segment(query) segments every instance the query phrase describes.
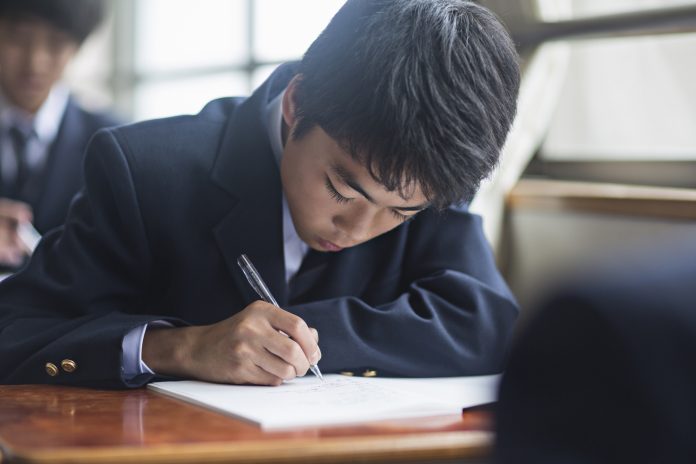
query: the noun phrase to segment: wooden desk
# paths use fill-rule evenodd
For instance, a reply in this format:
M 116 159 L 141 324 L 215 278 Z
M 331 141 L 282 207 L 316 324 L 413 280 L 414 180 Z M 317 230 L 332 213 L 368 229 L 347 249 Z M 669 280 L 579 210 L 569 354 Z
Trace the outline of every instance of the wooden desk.
M 16 462 L 29 463 L 185 463 L 189 462 L 278 463 L 407 462 L 419 461 L 480 462 L 488 455 L 492 438 L 490 413 L 482 411 L 424 419 L 391 421 L 347 427 L 307 428 L 284 432 L 264 432 L 252 425 L 202 408 L 143 389 L 123 391 L 108 391 L 55 386 L 24 385 L 20 386 L 0 386 L 0 445 L 2 449 L 1 464 Z
M 634 216 L 689 220 L 696 220 L 696 189 L 656 187 L 586 182 L 559 181 L 538 179 L 521 179 L 507 197 L 507 205 L 509 209 L 531 208 L 548 211 L 581 211 L 594 213 L 619 214 Z

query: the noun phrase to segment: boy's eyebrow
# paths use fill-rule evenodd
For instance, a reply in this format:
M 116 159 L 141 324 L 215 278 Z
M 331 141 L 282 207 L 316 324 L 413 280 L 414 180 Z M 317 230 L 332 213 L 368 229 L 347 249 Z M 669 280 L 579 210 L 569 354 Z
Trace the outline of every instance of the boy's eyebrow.
M 374 204 L 377 204 L 374 200 L 360 185 L 355 179 L 355 177 L 346 169 L 341 165 L 337 163 L 332 163 L 331 168 L 334 172 L 341 180 L 345 184 L 362 195 L 369 201 Z M 390 208 L 404 211 L 419 211 L 428 207 L 430 203 L 424 203 L 424 204 L 413 206 L 393 206 Z

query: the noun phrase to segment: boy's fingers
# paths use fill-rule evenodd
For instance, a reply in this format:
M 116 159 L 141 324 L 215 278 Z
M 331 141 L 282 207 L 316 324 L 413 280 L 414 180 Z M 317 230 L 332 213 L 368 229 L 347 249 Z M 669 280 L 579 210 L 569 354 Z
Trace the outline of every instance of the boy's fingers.
M 298 376 L 297 368 L 272 352 L 264 350 L 262 353 L 259 353 L 255 361 L 256 366 L 257 366 L 273 376 L 283 380 L 291 380 Z M 295 343 L 285 337 L 290 343 Z
M 301 318 L 286 311 L 279 309 L 268 319 L 274 329 L 282 331 L 295 341 L 302 349 L 308 361 L 312 364 L 316 363 L 320 356 L 317 341 L 307 325 Z
M 278 337 L 266 337 L 265 344 L 267 350 L 274 355 L 286 365 L 283 369 L 291 368 L 292 372 L 286 372 L 284 371 L 279 374 L 274 371 L 271 372 L 287 380 L 299 376 L 303 376 L 309 368 L 309 363 L 306 355 L 298 343 L 288 337 L 278 333 Z

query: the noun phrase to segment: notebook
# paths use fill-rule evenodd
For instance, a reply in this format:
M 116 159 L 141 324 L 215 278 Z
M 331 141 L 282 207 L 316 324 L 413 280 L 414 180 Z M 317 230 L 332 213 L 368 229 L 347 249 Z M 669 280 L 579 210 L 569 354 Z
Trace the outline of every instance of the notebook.
M 275 387 L 218 384 L 196 381 L 178 381 L 156 382 L 148 385 L 152 390 L 226 414 L 253 423 L 264 429 L 284 429 L 298 427 L 345 425 L 383 420 L 410 418 L 461 413 L 462 408 L 494 402 L 499 375 L 488 376 L 424 379 L 405 379 L 350 377 L 331 374 L 325 376 L 324 383 L 312 375 L 298 378 Z

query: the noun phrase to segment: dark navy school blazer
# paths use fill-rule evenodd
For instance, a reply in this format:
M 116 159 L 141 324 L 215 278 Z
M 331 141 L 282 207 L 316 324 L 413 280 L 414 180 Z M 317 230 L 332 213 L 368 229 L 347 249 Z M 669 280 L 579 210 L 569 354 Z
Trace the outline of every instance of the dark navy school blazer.
M 257 298 L 236 265 L 238 254 L 248 253 L 282 307 L 298 315 L 320 332 L 323 357 L 319 365 L 325 373 L 369 367 L 383 374 L 407 376 L 448 376 L 499 372 L 518 307 L 495 266 L 493 256 L 482 233 L 480 218 L 454 207 L 442 213 L 424 211 L 415 219 L 367 243 L 334 254 L 310 251 L 290 285 L 285 284 L 281 204 L 281 184 L 264 123 L 267 104 L 286 86 L 293 74 L 292 67 L 283 66 L 248 99 L 227 98 L 211 102 L 200 114 L 147 122 L 98 132 L 90 144 L 85 162 L 86 186 L 72 206 L 65 226 L 46 235 L 26 269 L 0 286 L 0 381 L 4 383 L 59 383 L 122 388 L 121 349 L 123 336 L 133 328 L 154 320 L 167 320 L 176 325 L 209 324 L 229 317 Z M 49 377 L 44 369 L 47 361 L 58 365 L 64 358 L 76 361 L 78 370 Z M 145 375 L 136 380 L 144 384 L 152 378 Z
M 31 205 L 34 215 L 34 225 L 39 232 L 44 233 L 50 229 L 62 224 L 66 217 L 71 200 L 83 185 L 82 167 L 85 150 L 92 135 L 102 128 L 115 125 L 119 122 L 108 114 L 87 111 L 70 98 L 65 109 L 56 138 L 50 146 L 45 165 L 41 172 L 35 174 L 28 181 L 26 197 L 21 199 Z

